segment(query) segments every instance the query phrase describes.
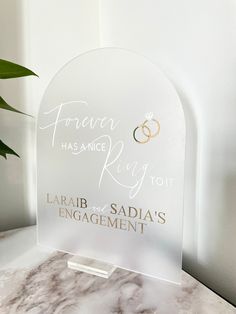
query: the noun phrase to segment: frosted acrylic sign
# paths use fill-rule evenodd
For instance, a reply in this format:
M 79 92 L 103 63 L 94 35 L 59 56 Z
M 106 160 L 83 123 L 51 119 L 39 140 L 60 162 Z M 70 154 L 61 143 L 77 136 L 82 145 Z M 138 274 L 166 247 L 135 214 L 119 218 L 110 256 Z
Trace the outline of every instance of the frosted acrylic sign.
M 91 51 L 74 59 L 62 68 L 49 85 L 41 103 L 38 120 L 37 152 L 38 158 L 38 238 L 40 244 L 78 255 L 92 258 L 151 276 L 175 282 L 180 281 L 182 240 L 183 190 L 185 145 L 185 124 L 182 106 L 175 90 L 169 81 L 157 67 L 144 57 L 122 49 L 105 48 Z

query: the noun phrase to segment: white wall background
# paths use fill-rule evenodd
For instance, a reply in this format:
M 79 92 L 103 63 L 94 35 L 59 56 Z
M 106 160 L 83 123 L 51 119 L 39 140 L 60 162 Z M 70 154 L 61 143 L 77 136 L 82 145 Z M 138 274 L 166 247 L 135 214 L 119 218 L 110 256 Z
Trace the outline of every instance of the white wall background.
M 159 64 L 176 86 L 181 96 L 188 118 L 187 153 L 187 163 L 184 240 L 184 268 L 226 298 L 236 303 L 236 256 L 235 239 L 236 231 L 236 144 L 235 140 L 236 128 L 235 118 L 236 114 L 236 4 L 234 0 L 175 0 L 50 0 L 0 0 L 0 58 L 6 58 L 26 65 L 39 74 L 40 79 L 31 78 L 0 82 L 0 94 L 17 107 L 35 116 L 42 94 L 53 75 L 68 60 L 82 52 L 99 46 L 99 38 L 103 45 L 125 47 L 142 53 Z M 8 162 L 0 158 L 0 200 L 0 226 L 2 230 L 34 223 L 35 215 L 35 167 L 34 136 L 35 120 L 9 112 L 1 112 L 0 121 L 0 132 L 2 139 L 17 150 L 23 158 L 9 157 Z
M 39 75 L 40 79 L 33 77 L 1 81 L 0 94 L 11 104 L 23 111 L 36 116 L 42 95 L 50 80 L 60 67 L 72 58 L 85 51 L 97 47 L 99 42 L 98 21 L 98 0 L 69 0 L 69 6 L 67 0 L 43 0 L 39 1 L 33 0 L 0 0 L 0 58 L 19 63 L 30 68 Z M 35 159 L 35 120 L 24 116 L 2 110 L 0 117 L 0 133 L 2 139 L 20 154 L 21 159 L 9 156 L 7 161 L 0 157 L 0 172 L 1 176 L 0 185 L 0 230 L 5 230 L 35 223 L 36 196 Z
M 6 162 L 1 156 L 0 161 L 0 221 L 0 230 L 4 230 L 33 223 L 35 220 L 35 215 L 34 208 L 30 207 L 30 202 L 28 198 L 28 191 L 31 181 L 32 171 L 28 164 L 31 148 L 28 141 L 34 126 L 34 120 L 22 115 L 1 110 L 0 115 L 0 136 L 3 141 L 18 152 L 22 158 L 10 157 Z M 0 0 L 0 58 L 11 60 L 23 64 L 27 65 L 26 58 L 26 53 L 25 20 L 24 1 Z M 33 104 L 28 111 L 26 87 L 27 79 L 6 80 L 1 80 L 0 85 L 0 95 L 10 104 L 20 109 L 29 113 L 34 113 L 35 109 Z
M 236 113 L 236 2 L 232 0 L 178 0 L 102 0 L 101 17 L 102 26 L 101 31 L 103 45 L 125 47 L 147 56 L 159 65 L 170 78 L 178 90 L 182 99 L 187 119 L 186 186 L 184 224 L 184 269 L 193 274 L 203 282 L 226 298 L 236 303 L 236 248 L 235 244 L 236 232 L 236 125 L 235 121 Z

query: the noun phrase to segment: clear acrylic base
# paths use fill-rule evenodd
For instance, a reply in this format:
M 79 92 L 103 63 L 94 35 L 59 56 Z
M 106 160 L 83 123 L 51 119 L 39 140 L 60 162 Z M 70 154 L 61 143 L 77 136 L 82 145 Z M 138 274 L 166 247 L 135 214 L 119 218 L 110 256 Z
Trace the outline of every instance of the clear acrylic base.
M 112 274 L 116 268 L 114 265 L 108 264 L 104 262 L 84 257 L 78 256 L 73 256 L 73 257 L 69 259 L 67 263 L 68 267 L 69 268 L 75 270 L 84 272 L 93 275 L 108 279 Z

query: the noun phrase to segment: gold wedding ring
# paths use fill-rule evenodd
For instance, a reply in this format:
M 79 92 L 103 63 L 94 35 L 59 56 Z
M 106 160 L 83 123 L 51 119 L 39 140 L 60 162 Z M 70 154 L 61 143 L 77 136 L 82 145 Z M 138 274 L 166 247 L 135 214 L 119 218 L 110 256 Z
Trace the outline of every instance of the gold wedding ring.
M 146 120 L 140 125 L 135 128 L 133 132 L 133 137 L 136 142 L 142 144 L 144 144 L 148 142 L 153 138 L 157 136 L 160 132 L 160 124 L 158 120 L 154 119 L 149 119 L 151 120 Z M 155 126 L 156 129 L 154 133 L 152 131 L 153 127 L 149 124 L 153 124 L 154 122 Z M 140 132 L 138 134 L 138 131 L 142 131 Z M 143 136 L 142 137 L 142 138 L 139 137 Z

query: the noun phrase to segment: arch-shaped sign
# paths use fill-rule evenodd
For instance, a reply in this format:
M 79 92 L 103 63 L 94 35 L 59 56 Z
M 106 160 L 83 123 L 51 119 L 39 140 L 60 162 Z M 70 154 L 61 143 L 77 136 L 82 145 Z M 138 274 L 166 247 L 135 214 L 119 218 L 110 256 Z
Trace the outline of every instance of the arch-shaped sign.
M 172 84 L 156 66 L 144 57 L 126 50 L 114 48 L 105 48 L 90 51 L 72 60 L 59 71 L 46 90 L 39 111 L 37 132 L 38 194 L 38 238 L 40 244 L 71 253 L 93 258 L 113 264 L 123 268 L 179 283 L 181 266 L 184 164 L 185 150 L 185 121 L 181 102 Z

